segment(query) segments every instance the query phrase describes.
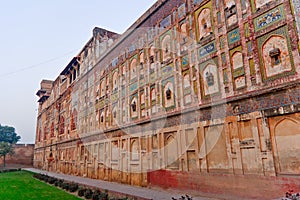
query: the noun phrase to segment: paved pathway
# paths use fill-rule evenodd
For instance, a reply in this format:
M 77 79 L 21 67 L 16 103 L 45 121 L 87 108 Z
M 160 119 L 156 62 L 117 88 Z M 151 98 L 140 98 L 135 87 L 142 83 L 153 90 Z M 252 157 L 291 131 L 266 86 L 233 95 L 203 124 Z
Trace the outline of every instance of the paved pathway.
M 161 200 L 172 200 L 172 197 L 177 198 L 178 198 L 183 194 L 185 194 L 178 191 L 163 190 L 159 190 L 128 185 L 113 182 L 109 182 L 100 180 L 81 177 L 77 176 L 73 176 L 64 174 L 45 171 L 33 168 L 24 168 L 23 170 L 39 173 L 45 174 L 50 176 L 69 181 L 74 182 L 93 187 L 98 188 L 103 190 L 107 190 L 113 192 L 122 193 L 126 195 L 127 194 L 131 196 L 138 197 L 146 199 Z M 202 197 L 194 197 L 193 195 L 193 200 L 218 200 L 214 198 Z

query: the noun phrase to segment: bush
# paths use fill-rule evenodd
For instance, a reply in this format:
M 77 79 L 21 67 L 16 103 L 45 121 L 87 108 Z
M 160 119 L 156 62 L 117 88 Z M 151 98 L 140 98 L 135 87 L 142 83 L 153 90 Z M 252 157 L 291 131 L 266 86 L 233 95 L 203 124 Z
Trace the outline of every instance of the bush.
M 70 184 L 68 182 L 64 182 L 63 184 L 62 182 L 62 189 L 65 189 L 63 190 L 69 191 L 70 187 Z
M 58 187 L 62 188 L 63 186 L 64 180 L 60 179 L 59 179 L 58 183 Z
M 78 184 L 74 183 L 70 183 L 69 187 L 69 191 L 72 192 L 76 192 L 78 189 Z
M 79 188 L 78 191 L 78 195 L 79 197 L 83 197 L 86 190 L 85 188 Z
M 101 192 L 100 199 L 101 200 L 108 200 L 108 193 L 106 192 L 102 193 Z
M 95 190 L 92 196 L 92 200 L 100 200 L 100 196 L 101 194 L 100 190 Z
M 33 177 L 40 180 L 47 182 L 48 180 L 48 178 L 51 178 L 47 175 L 41 174 L 34 174 Z
M 49 185 L 50 184 L 54 184 L 57 179 L 58 178 L 53 177 L 49 177 L 48 180 Z
M 54 184 L 57 188 L 59 184 L 59 179 L 57 179 L 54 183 Z
M 84 193 L 84 197 L 87 199 L 91 199 L 93 194 L 92 190 L 90 189 L 86 189 L 86 191 Z

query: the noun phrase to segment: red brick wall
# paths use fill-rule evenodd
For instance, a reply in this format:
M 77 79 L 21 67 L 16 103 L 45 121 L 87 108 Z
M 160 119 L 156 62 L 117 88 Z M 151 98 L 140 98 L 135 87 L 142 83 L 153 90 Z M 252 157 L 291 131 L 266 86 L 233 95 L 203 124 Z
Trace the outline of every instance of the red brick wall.
M 157 187 L 177 189 L 181 190 L 189 191 L 192 193 L 205 194 L 215 194 L 219 197 L 223 197 L 233 199 L 238 199 L 243 197 L 259 199 L 271 199 L 285 196 L 285 192 L 292 188 L 295 191 L 300 191 L 300 177 L 283 177 L 267 176 L 245 175 L 221 174 L 198 174 L 187 172 L 179 172 L 164 170 L 157 170 L 159 171 L 148 172 L 148 179 L 150 186 Z
M 12 156 L 8 156 L 6 159 L 6 163 L 9 167 L 11 165 L 20 166 L 31 166 L 33 165 L 33 161 L 34 145 L 32 144 L 24 145 L 26 144 L 16 144 L 14 150 L 15 154 Z M 3 165 L 3 159 L 0 159 L 0 165 Z

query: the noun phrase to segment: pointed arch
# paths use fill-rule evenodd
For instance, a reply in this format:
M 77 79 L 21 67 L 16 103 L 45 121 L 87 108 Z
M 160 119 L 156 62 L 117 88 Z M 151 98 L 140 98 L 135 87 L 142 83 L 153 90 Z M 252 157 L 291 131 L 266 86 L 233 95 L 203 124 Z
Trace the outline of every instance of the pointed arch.
M 135 78 L 136 78 L 137 74 L 137 59 L 135 58 L 133 58 L 130 63 L 130 78 L 131 80 Z
M 116 92 L 118 88 L 118 73 L 116 70 L 113 74 L 112 83 L 113 87 L 113 91 Z
M 202 82 L 205 96 L 206 95 L 210 95 L 219 92 L 219 86 L 218 73 L 218 69 L 216 65 L 211 63 L 208 63 L 203 70 L 201 75 L 202 79 Z
M 155 61 L 155 49 L 154 45 L 151 45 L 149 49 L 149 62 L 151 65 L 151 69 L 153 65 L 152 65 Z
M 190 81 L 190 77 L 189 73 L 186 73 L 183 78 L 183 82 L 184 88 L 189 88 L 191 86 Z
M 164 61 L 169 59 L 171 55 L 172 47 L 172 43 L 170 34 L 166 34 L 163 38 L 161 43 L 162 59 Z
M 138 139 L 132 139 L 130 147 L 131 159 L 132 160 L 139 160 L 139 144 Z
M 118 114 L 117 110 L 117 106 L 113 106 L 112 113 L 112 122 L 114 126 L 117 122 Z
M 64 134 L 65 130 L 65 120 L 63 115 L 62 117 L 61 115 L 60 119 L 59 123 L 60 121 L 59 126 L 59 134 Z
M 144 52 L 141 52 L 139 56 L 140 65 L 144 64 Z
M 284 36 L 278 35 L 272 35 L 263 43 L 262 48 L 262 56 L 264 67 L 264 72 L 267 78 L 272 76 L 286 72 L 292 70 L 291 61 L 289 53 L 288 44 L 287 40 Z
M 104 80 L 103 79 L 100 83 L 100 97 L 103 97 L 105 94 L 105 89 L 106 85 Z
M 178 149 L 176 136 L 175 134 L 177 133 L 166 133 L 165 138 L 165 149 L 166 167 L 169 168 L 175 168 L 177 169 L 179 167 L 178 162 L 176 162 L 178 159 Z
M 77 111 L 74 107 L 72 114 L 71 115 L 71 131 L 75 130 L 77 127 Z
M 104 123 L 104 119 L 105 115 L 104 113 L 104 109 L 101 109 L 99 115 L 99 122 L 100 124 Z
M 243 67 L 243 62 L 244 64 L 243 60 L 243 56 L 241 52 L 240 51 L 236 51 L 233 55 L 232 53 L 232 63 L 233 69 L 237 69 Z
M 174 97 L 175 99 L 174 87 L 173 83 L 170 81 L 168 81 L 165 85 L 163 89 L 164 97 L 164 107 L 167 108 L 173 106 L 174 106 L 175 102 Z
M 287 127 L 292 126 L 299 126 L 299 130 L 300 129 L 300 125 L 299 121 L 296 120 L 292 118 L 288 117 L 285 117 L 283 118 L 277 122 L 274 126 L 274 130 L 285 130 Z M 275 133 L 278 135 L 285 135 L 289 134 L 289 132 L 283 131 Z M 300 130 L 299 133 L 300 135 Z
M 137 109 L 138 111 L 138 102 L 136 97 L 135 96 L 131 99 L 130 104 L 130 109 L 131 117 L 133 118 L 138 116 Z
M 51 123 L 50 132 L 50 137 L 54 137 L 54 122 Z
M 46 124 L 44 127 L 43 134 L 44 137 L 43 138 L 45 141 L 47 138 L 48 132 L 48 128 Z
M 156 99 L 156 92 L 155 88 L 152 88 L 150 94 L 151 101 L 155 101 Z
M 211 10 L 208 8 L 204 8 L 199 14 L 197 20 L 198 18 L 198 24 L 199 40 L 200 40 L 212 34 L 212 27 Z
M 299 174 L 300 172 L 300 156 L 299 158 L 300 147 L 299 143 L 300 139 L 300 122 L 292 118 L 288 117 L 284 117 L 276 123 L 274 127 L 274 133 L 273 131 L 275 143 L 275 147 L 277 150 L 277 156 L 274 158 L 277 160 L 279 168 L 277 169 L 280 173 L 295 174 Z

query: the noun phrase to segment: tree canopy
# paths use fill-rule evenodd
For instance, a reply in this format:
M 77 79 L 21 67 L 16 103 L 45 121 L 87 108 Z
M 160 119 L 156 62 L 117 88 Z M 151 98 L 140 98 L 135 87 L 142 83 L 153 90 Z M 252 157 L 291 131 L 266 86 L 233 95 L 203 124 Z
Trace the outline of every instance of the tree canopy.
M 0 142 L 6 142 L 12 144 L 16 144 L 21 138 L 16 132 L 15 134 L 15 129 L 14 127 L 6 126 L 2 126 L 0 123 Z

